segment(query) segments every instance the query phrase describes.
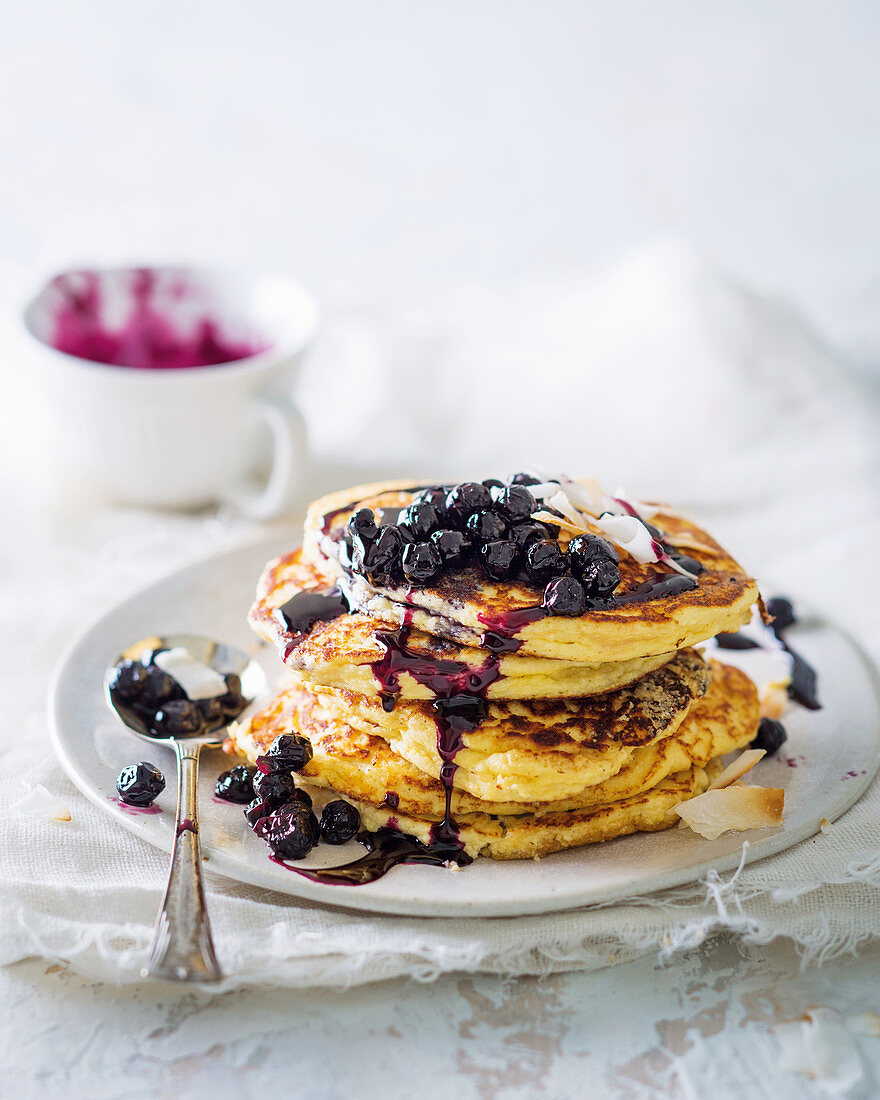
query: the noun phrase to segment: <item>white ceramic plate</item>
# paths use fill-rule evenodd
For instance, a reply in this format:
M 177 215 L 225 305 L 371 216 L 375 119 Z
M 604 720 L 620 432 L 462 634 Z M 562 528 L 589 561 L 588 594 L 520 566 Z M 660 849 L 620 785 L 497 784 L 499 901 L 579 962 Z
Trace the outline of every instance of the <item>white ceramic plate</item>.
M 486 858 L 461 871 L 406 865 L 393 869 L 386 877 L 366 886 L 318 885 L 269 861 L 266 846 L 246 828 L 240 808 L 212 798 L 216 776 L 232 764 L 220 750 L 203 754 L 201 786 L 201 838 L 208 869 L 241 882 L 338 906 L 392 913 L 431 916 L 509 916 L 558 910 L 640 894 L 696 880 L 713 868 L 724 872 L 739 865 L 743 839 L 749 839 L 749 862 L 778 852 L 814 834 L 823 818 L 832 821 L 859 799 L 880 763 L 880 711 L 876 672 L 853 642 L 830 625 L 812 620 L 793 630 L 791 641 L 817 669 L 823 709 L 813 713 L 794 706 L 785 723 L 790 738 L 777 757 L 762 761 L 752 773 L 754 783 L 785 788 L 785 818 L 780 829 L 726 835 L 711 843 L 684 829 L 630 836 L 533 861 L 496 862 Z M 208 635 L 256 654 L 272 680 L 280 679 L 282 668 L 273 650 L 257 641 L 244 621 L 263 562 L 283 549 L 275 540 L 250 546 L 185 568 L 123 602 L 83 634 L 66 655 L 56 676 L 49 707 L 55 744 L 64 768 L 82 792 L 125 827 L 159 848 L 171 851 L 176 796 L 173 757 L 160 746 L 152 748 L 129 732 L 105 706 L 101 679 L 106 666 L 132 641 L 147 635 L 186 632 Z M 149 815 L 127 812 L 114 801 L 116 775 L 124 764 L 149 758 L 166 772 L 170 784 L 158 801 L 162 813 Z M 342 850 L 320 845 L 309 857 L 308 866 L 345 862 L 364 852 L 354 841 Z

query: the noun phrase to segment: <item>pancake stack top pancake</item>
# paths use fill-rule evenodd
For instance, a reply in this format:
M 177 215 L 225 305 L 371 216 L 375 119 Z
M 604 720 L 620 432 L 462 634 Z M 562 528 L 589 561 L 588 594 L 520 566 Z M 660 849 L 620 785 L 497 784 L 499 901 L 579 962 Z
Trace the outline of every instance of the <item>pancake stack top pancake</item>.
M 758 596 L 756 584 L 708 534 L 665 507 L 608 497 L 595 482 L 518 475 L 509 482 L 466 483 L 458 486 L 367 485 L 323 498 L 308 509 L 303 546 L 267 565 L 249 618 L 256 632 L 275 644 L 291 679 L 267 710 L 233 732 L 230 746 L 254 760 L 279 734 L 293 732 L 308 736 L 315 754 L 302 774 L 311 784 L 339 792 L 357 805 L 367 828 L 397 830 L 442 853 L 522 858 L 675 822 L 672 806 L 705 790 L 719 756 L 752 740 L 759 720 L 756 689 L 740 671 L 705 661 L 692 645 L 745 623 Z

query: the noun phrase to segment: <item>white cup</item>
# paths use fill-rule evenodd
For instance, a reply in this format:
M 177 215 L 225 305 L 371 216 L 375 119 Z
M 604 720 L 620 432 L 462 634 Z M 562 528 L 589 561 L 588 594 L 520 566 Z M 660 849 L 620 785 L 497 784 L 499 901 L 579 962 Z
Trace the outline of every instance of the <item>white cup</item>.
M 268 519 L 291 510 L 305 474 L 307 454 L 304 423 L 292 400 L 292 382 L 319 324 L 316 300 L 305 288 L 287 278 L 231 271 L 176 267 L 148 268 L 163 312 L 182 332 L 206 315 L 214 319 L 226 339 L 265 348 L 249 357 L 215 365 L 164 369 L 110 365 L 56 350 L 56 327 L 61 291 L 85 279 L 98 286 L 107 327 L 120 322 L 131 307 L 132 284 L 146 269 L 122 268 L 67 272 L 50 280 L 23 310 L 24 328 L 39 352 L 59 460 L 115 500 L 145 506 L 192 508 L 227 501 L 254 518 Z M 244 490 L 248 477 L 268 469 L 267 479 L 257 491 Z

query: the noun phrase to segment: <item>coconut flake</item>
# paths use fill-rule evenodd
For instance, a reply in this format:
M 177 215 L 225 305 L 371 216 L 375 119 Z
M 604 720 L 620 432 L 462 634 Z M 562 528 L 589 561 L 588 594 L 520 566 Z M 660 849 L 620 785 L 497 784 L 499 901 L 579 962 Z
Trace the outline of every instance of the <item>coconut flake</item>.
M 66 803 L 51 793 L 44 785 L 37 785 L 24 797 L 12 805 L 11 809 L 28 816 L 48 821 L 67 822 L 71 820 L 71 813 Z
M 211 667 L 194 659 L 184 647 L 175 647 L 157 654 L 153 659 L 154 663 L 180 684 L 189 699 L 195 701 L 218 697 L 227 693 L 228 689 L 223 676 Z
M 851 1031 L 840 1014 L 832 1008 L 816 1007 L 807 1011 L 803 1018 L 784 1022 L 771 1029 L 779 1045 L 779 1058 L 781 1068 L 811 1079 L 821 1087 L 821 1096 L 849 1096 L 865 1079 L 863 1063 Z
M 710 785 L 707 789 L 709 791 L 726 788 L 740 779 L 756 764 L 766 755 L 765 750 L 759 749 L 754 749 L 745 751 L 727 766 L 722 772 Z
M 655 562 L 659 560 L 651 534 L 640 520 L 632 516 L 619 516 L 606 513 L 592 521 L 619 546 L 632 556 L 635 560 L 644 563 Z
M 730 786 L 722 789 L 710 789 L 701 795 L 678 804 L 673 809 L 690 829 L 709 840 L 714 840 L 725 832 L 774 827 L 781 823 L 784 804 L 784 791 L 780 789 L 745 786 Z

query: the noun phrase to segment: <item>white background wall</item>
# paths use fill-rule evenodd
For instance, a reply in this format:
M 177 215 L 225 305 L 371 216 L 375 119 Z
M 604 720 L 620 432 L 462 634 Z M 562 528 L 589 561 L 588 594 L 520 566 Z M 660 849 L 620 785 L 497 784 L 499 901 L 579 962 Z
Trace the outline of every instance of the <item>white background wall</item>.
M 296 273 L 316 289 L 323 303 L 330 339 L 303 387 L 320 450 L 320 414 L 336 391 L 352 382 L 379 390 L 388 370 L 418 393 L 438 391 L 443 377 L 465 378 L 489 408 L 500 374 L 532 385 L 551 361 L 563 379 L 579 369 L 578 355 L 560 367 L 576 318 L 533 321 L 550 342 L 519 334 L 522 319 L 543 313 L 522 288 L 580 287 L 631 250 L 657 238 L 682 238 L 753 289 L 791 301 L 827 340 L 862 360 L 880 360 L 880 65 L 880 8 L 869 2 L 546 2 L 302 2 L 275 0 L 29 2 L 7 4 L 0 41 L 0 285 L 10 309 L 38 271 L 76 262 L 168 258 L 253 264 Z M 420 449 L 416 439 L 387 458 L 409 462 Z M 552 398 L 538 395 L 527 406 L 553 416 Z M 6 352 L 7 394 L 14 391 L 15 355 Z M 411 409 L 394 405 L 395 431 Z M 456 340 L 455 369 L 449 367 L 448 341 Z

